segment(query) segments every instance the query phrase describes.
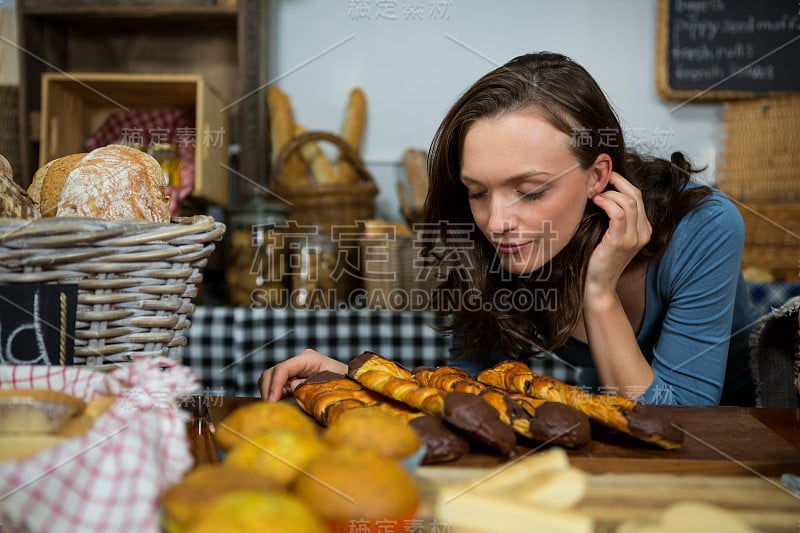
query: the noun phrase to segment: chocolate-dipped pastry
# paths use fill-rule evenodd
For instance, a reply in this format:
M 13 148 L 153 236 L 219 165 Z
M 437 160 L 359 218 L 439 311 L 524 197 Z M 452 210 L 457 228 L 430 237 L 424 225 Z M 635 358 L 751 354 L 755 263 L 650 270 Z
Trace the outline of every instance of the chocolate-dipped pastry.
M 493 407 L 478 396 L 469 393 L 453 392 L 446 394 L 444 401 L 444 411 L 443 418 L 450 423 L 461 429 L 509 457 L 515 456 L 516 435 L 511 427 L 501 421 Z
M 350 409 L 368 407 L 383 410 L 407 422 L 415 431 L 427 451 L 423 462 L 427 464 L 444 461 L 454 460 L 469 451 L 468 441 L 456 433 L 438 417 L 425 414 L 404 404 L 367 389 L 356 381 L 344 375 L 329 371 L 323 371 L 310 377 L 295 389 L 294 394 L 299 406 L 319 422 L 326 426 L 334 422 L 337 418 Z
M 649 443 L 655 444 L 666 449 L 674 449 L 680 447 L 683 441 L 683 433 L 674 427 L 675 423 L 667 413 L 653 408 L 646 408 L 641 404 L 623 397 L 591 394 L 578 387 L 568 385 L 550 376 L 543 376 L 533 373 L 527 365 L 519 361 L 504 361 L 480 373 L 477 378 L 482 383 L 516 393 L 525 394 L 539 399 L 561 403 L 581 411 L 594 420 L 613 429 Z
M 450 401 L 450 407 L 446 408 L 447 397 L 452 394 L 437 388 L 421 386 L 407 369 L 372 352 L 365 352 L 350 362 L 348 375 L 367 388 L 413 407 L 427 414 L 441 416 L 449 423 L 464 431 L 469 435 L 495 448 L 505 455 L 513 456 L 516 437 L 511 428 L 500 420 L 497 411 L 483 399 L 467 393 L 467 399 Z
M 490 387 L 472 378 L 468 372 L 457 368 L 444 366 L 436 368 L 416 368 L 413 373 L 415 380 L 424 385 L 442 389 L 451 392 L 464 392 L 479 395 L 496 409 L 502 421 L 511 426 L 516 433 L 529 439 L 572 447 L 584 445 L 591 440 L 591 431 L 588 417 L 576 410 L 562 405 L 518 395 L 512 395 L 500 389 Z M 547 409 L 541 408 L 549 405 Z
M 409 423 L 426 447 L 426 454 L 422 461 L 423 465 L 454 460 L 470 452 L 469 441 L 454 431 L 441 417 L 433 415 L 424 415 L 412 419 Z

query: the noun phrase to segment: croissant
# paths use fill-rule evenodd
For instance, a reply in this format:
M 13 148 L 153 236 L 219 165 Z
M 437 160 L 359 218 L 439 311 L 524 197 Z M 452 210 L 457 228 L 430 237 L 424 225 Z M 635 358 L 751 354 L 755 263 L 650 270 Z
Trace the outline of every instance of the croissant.
M 427 414 L 436 415 L 472 436 L 510 457 L 515 455 L 516 436 L 511 428 L 502 422 L 494 408 L 481 398 L 470 393 L 450 392 L 431 387 L 424 387 L 415 381 L 411 372 L 399 365 L 382 357 L 376 353 L 367 351 L 358 356 L 349 363 L 348 375 L 369 389 L 411 406 Z
M 505 361 L 481 372 L 476 379 L 487 385 L 544 400 L 562 403 L 579 410 L 594 420 L 611 428 L 643 441 L 655 444 L 666 449 L 674 449 L 680 447 L 683 441 L 683 434 L 673 418 L 666 413 L 626 398 L 591 394 L 578 387 L 568 385 L 550 376 L 542 376 L 532 372 L 526 364 L 518 361 Z
M 323 371 L 309 378 L 294 390 L 294 396 L 299 406 L 307 413 L 323 425 L 329 425 L 345 412 L 354 408 L 369 407 L 383 410 L 407 422 L 416 432 L 426 451 L 422 462 L 426 464 L 453 460 L 469 452 L 469 445 L 468 441 L 443 424 L 440 418 L 427 415 L 402 403 L 394 401 L 382 395 L 365 388 L 359 383 L 343 375 L 328 371 Z
M 581 446 L 587 444 L 591 438 L 590 424 L 586 415 L 570 407 L 554 402 L 539 401 L 535 404 L 536 400 L 520 395 L 515 398 L 510 394 L 498 389 L 492 388 L 472 378 L 468 372 L 458 368 L 443 366 L 435 369 L 425 368 L 417 368 L 413 372 L 416 381 L 422 385 L 438 388 L 448 391 L 475 394 L 483 398 L 496 409 L 502 421 L 510 426 L 518 434 L 530 439 L 568 446 Z

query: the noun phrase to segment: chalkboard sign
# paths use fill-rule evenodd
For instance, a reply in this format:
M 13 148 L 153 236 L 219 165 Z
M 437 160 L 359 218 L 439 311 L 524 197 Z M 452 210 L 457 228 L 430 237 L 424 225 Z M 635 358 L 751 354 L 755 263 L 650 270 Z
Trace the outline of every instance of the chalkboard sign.
M 0 286 L 0 363 L 11 364 L 63 365 L 72 365 L 77 301 L 77 284 L 6 284 Z
M 800 92 L 800 2 L 794 0 L 660 0 L 658 17 L 657 84 L 660 96 L 666 99 L 731 99 L 777 93 Z

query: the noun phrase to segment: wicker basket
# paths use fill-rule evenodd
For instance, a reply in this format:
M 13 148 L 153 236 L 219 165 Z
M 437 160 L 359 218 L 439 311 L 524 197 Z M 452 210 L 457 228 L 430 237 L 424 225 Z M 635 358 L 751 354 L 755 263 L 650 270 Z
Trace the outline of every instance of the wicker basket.
M 309 131 L 293 138 L 281 150 L 273 170 L 273 185 L 275 190 L 290 206 L 289 218 L 301 225 L 316 225 L 321 227 L 323 234 L 330 234 L 331 227 L 340 226 L 353 226 L 355 222 L 372 219 L 375 213 L 375 198 L 379 192 L 374 179 L 355 150 L 341 138 L 333 134 L 319 131 Z M 290 156 L 304 144 L 313 141 L 327 141 L 337 146 L 342 156 L 346 158 L 356 170 L 359 180 L 353 184 L 316 184 L 312 186 L 293 186 L 281 181 L 283 169 Z
M 420 311 L 428 309 L 431 303 L 431 292 L 439 283 L 435 276 L 437 271 L 422 257 L 420 244 L 414 237 L 398 235 L 377 244 L 370 239 L 362 242 L 361 249 L 363 286 L 367 294 L 367 304 L 374 309 L 401 311 L 409 310 Z M 370 260 L 371 255 L 378 260 Z
M 172 223 L 118 222 L 84 218 L 47 218 L 34 221 L 0 218 L 0 283 L 78 283 L 78 305 L 76 316 L 74 360 L 76 364 L 97 365 L 131 360 L 135 357 L 175 357 L 178 347 L 187 343 L 183 330 L 191 326 L 186 316 L 194 311 L 193 299 L 208 259 L 225 232 L 225 226 L 206 215 L 173 219 Z
M 756 267 L 772 271 L 779 275 L 787 271 L 795 272 L 800 264 L 800 204 L 764 203 L 747 202 L 738 205 L 745 224 L 745 245 L 742 263 L 744 267 Z
M 800 118 L 800 96 L 775 96 L 752 100 L 726 103 L 724 114 L 724 136 L 719 168 L 719 188 L 737 202 L 746 226 L 746 239 L 743 260 L 743 267 L 756 267 L 771 271 L 780 277 L 784 271 L 796 271 L 800 258 L 800 180 L 797 175 L 800 164 L 800 134 L 797 129 Z

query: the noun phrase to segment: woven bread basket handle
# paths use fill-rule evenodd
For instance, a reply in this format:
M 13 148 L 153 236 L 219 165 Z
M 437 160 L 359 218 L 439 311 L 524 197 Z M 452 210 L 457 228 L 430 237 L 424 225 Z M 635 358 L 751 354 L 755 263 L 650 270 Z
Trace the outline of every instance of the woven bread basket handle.
M 280 184 L 281 180 L 282 172 L 290 156 L 304 144 L 308 142 L 317 141 L 326 141 L 331 143 L 338 147 L 342 156 L 353 165 L 357 173 L 360 182 L 367 183 L 374 183 L 374 179 L 372 175 L 366 167 L 360 156 L 354 148 L 342 138 L 335 134 L 323 131 L 307 131 L 290 139 L 278 154 L 273 172 L 273 179 L 276 184 Z M 309 172 L 309 176 L 313 184 L 320 185 L 315 180 L 313 173 Z

